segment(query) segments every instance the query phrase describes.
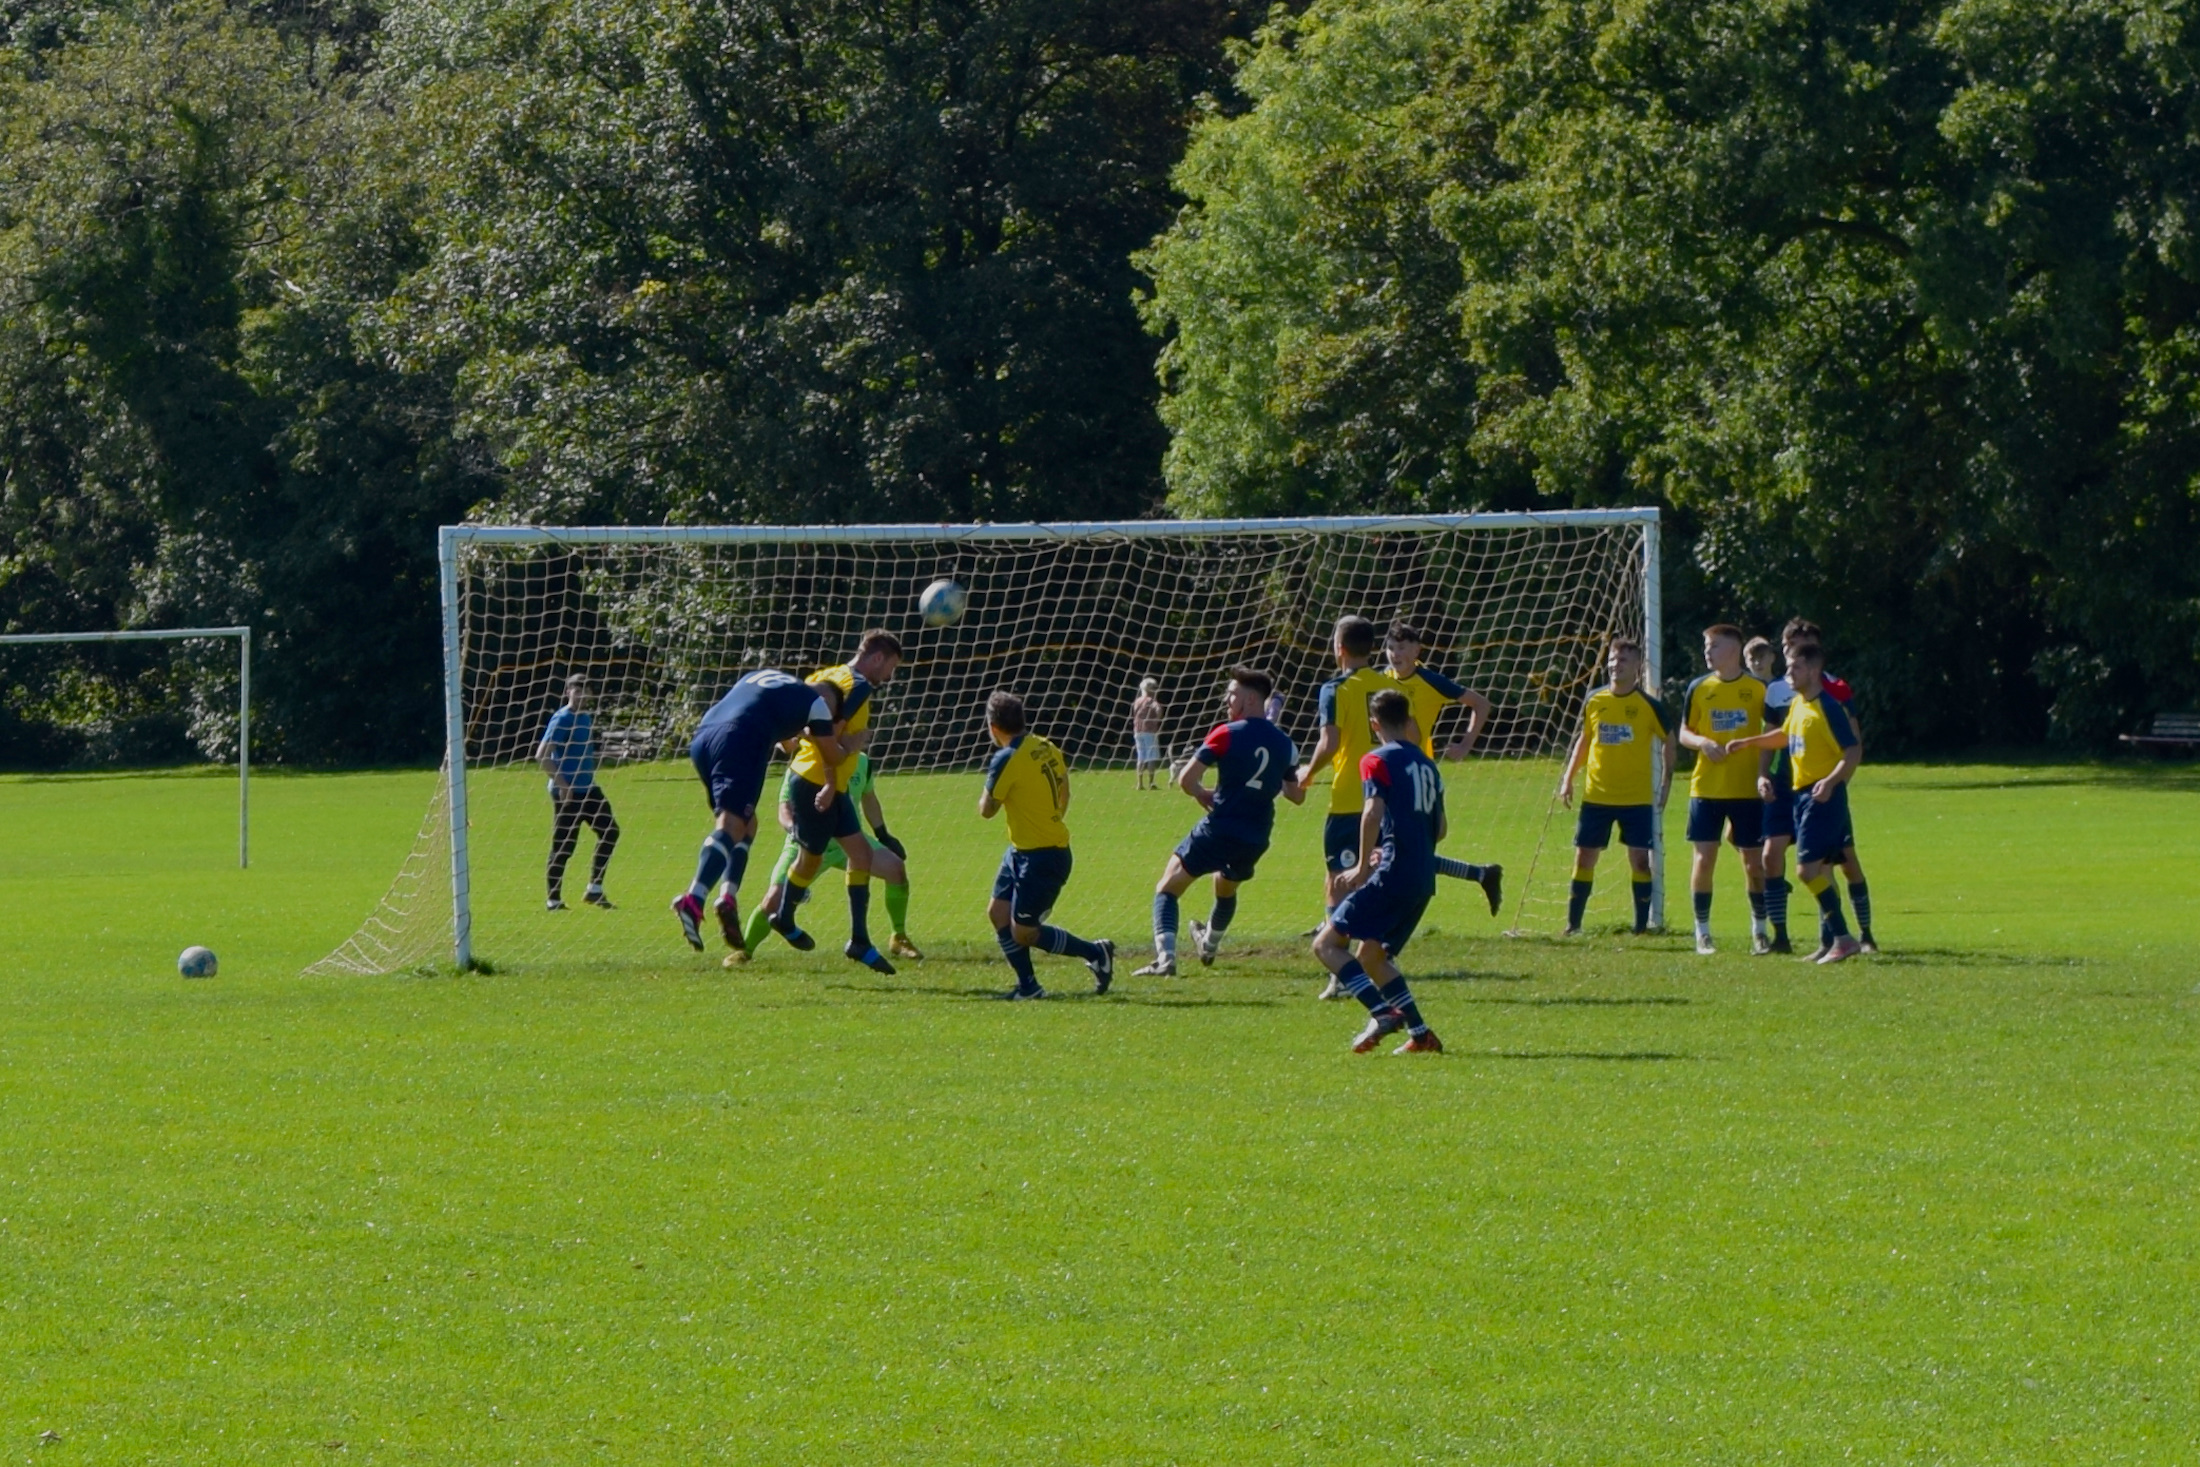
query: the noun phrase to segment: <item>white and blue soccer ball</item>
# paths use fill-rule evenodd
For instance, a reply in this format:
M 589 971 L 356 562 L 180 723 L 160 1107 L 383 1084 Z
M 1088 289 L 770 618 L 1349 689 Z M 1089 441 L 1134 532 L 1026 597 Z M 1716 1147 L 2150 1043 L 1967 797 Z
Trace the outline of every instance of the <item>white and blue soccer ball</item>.
M 203 946 L 194 945 L 183 950 L 177 961 L 178 972 L 185 978 L 210 978 L 216 975 L 218 968 L 217 958 L 213 951 Z
M 918 603 L 921 620 L 929 627 L 944 627 L 956 621 L 963 615 L 968 603 L 968 593 L 965 587 L 950 579 L 941 578 L 931 583 L 919 594 Z

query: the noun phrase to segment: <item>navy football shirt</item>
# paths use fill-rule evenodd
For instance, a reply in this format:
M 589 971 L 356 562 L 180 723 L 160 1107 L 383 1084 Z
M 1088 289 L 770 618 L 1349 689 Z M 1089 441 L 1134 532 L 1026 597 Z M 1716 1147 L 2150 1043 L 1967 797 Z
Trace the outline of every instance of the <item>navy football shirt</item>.
M 700 729 L 736 723 L 761 730 L 770 742 L 782 741 L 805 731 L 827 736 L 833 732 L 833 715 L 816 688 L 785 672 L 774 669 L 763 669 L 745 675 L 704 715 Z
M 1416 746 L 1388 741 L 1362 758 L 1360 768 L 1365 798 L 1382 798 L 1385 810 L 1379 837 L 1382 860 L 1376 876 L 1386 885 L 1412 893 L 1434 892 L 1436 834 L 1443 817 L 1443 783 L 1436 765 Z
M 1216 725 L 1193 757 L 1218 769 L 1214 805 L 1206 818 L 1216 833 L 1253 844 L 1266 845 L 1272 831 L 1274 802 L 1296 767 L 1296 745 L 1267 718 L 1252 718 Z

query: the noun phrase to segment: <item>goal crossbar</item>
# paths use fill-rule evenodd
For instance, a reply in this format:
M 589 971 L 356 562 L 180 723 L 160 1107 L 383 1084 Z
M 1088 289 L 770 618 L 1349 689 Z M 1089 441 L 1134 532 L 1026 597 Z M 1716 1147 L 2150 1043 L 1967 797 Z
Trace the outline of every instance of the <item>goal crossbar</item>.
M 0 645 L 27 645 L 237 638 L 239 645 L 239 723 L 238 730 L 239 814 L 239 867 L 249 867 L 249 753 L 251 628 L 244 626 L 163 629 L 142 629 L 96 632 L 0 634 Z

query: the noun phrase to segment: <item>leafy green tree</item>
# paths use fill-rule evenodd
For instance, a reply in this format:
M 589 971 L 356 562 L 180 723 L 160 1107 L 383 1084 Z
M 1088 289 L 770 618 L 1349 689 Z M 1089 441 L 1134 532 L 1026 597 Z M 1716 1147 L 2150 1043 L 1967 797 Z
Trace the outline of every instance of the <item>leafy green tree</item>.
M 1186 505 L 1363 502 L 1392 453 L 1306 411 L 1292 388 L 1299 362 L 1344 352 L 1362 328 L 1339 302 L 1445 297 L 1447 310 L 1414 316 L 1408 361 L 1448 361 L 1442 380 L 1466 385 L 1448 440 L 1462 467 L 1426 499 L 1459 507 L 1512 502 L 1523 472 L 1538 503 L 1665 502 L 1687 535 L 1680 614 L 1811 615 L 1831 625 L 1843 666 L 1863 673 L 1876 740 L 1900 744 L 2101 735 L 2143 707 L 2191 701 L 2200 649 L 2190 537 L 2195 517 L 2191 358 L 2195 272 L 2186 226 L 2196 176 L 2182 134 L 2197 99 L 2194 45 L 2174 8 L 2029 0 L 1824 4 L 1341 0 L 1267 28 L 1247 72 L 1253 111 L 1203 125 L 1178 176 L 1194 207 L 1150 252 L 1152 324 L 1167 332 L 1172 491 Z M 1447 248 L 1382 253 L 1377 218 L 1423 220 Z M 1333 177 L 1356 209 L 1293 202 Z M 1271 280 L 1333 282 L 1315 293 L 1260 288 Z M 1441 431 L 1419 457 L 1441 463 Z
M 552 520 L 964 519 L 1143 514 L 1161 496 L 1149 342 L 1132 310 L 1129 253 L 1167 220 L 1168 186 L 1194 88 L 1208 83 L 1232 14 L 1209 0 L 932 0 L 885 7 L 840 0 L 777 4 L 657 0 L 557 0 L 493 8 L 454 28 L 445 9 L 406 2 L 391 12 L 389 56 L 415 137 L 432 253 L 389 302 L 379 340 L 410 367 L 455 372 L 465 431 L 492 451 L 509 485 L 499 512 Z

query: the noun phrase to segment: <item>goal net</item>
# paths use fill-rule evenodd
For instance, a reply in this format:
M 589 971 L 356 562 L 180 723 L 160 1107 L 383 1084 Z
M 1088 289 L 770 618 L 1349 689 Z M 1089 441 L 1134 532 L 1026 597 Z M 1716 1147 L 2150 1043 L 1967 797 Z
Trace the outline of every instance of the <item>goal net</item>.
M 703 712 L 745 671 L 774 666 L 802 675 L 848 659 L 864 629 L 888 627 L 908 648 L 897 677 L 879 692 L 870 747 L 883 815 L 909 851 L 911 936 L 922 946 L 983 952 L 993 944 L 983 911 L 1006 831 L 977 817 L 987 693 L 1004 687 L 1024 696 L 1034 729 L 1061 746 L 1074 772 L 1069 822 L 1077 865 L 1056 919 L 1133 954 L 1148 945 L 1153 882 L 1199 810 L 1178 792 L 1138 788 L 1129 708 L 1144 677 L 1159 683 L 1162 754 L 1173 766 L 1218 722 L 1225 669 L 1240 662 L 1272 671 L 1284 700 L 1280 724 L 1306 756 L 1318 737 L 1318 689 L 1335 671 L 1329 640 L 1338 616 L 1405 617 L 1431 633 L 1422 661 L 1492 700 L 1491 723 L 1471 757 L 1445 764 L 1450 856 L 1506 867 L 1505 910 L 1493 920 L 1478 886 L 1443 880 L 1416 944 L 1426 952 L 1449 938 L 1552 930 L 1563 924 L 1572 834 L 1554 799 L 1561 765 L 1611 633 L 1632 632 L 1658 648 L 1655 510 L 1401 518 L 1075 525 L 607 529 L 464 526 L 443 531 L 449 748 L 433 806 L 388 896 L 316 971 L 373 973 L 477 959 L 497 967 L 716 964 L 687 950 L 666 905 L 688 882 L 711 815 L 686 751 Z M 605 880 L 614 910 L 581 906 L 595 837 L 581 833 L 561 912 L 545 909 L 552 807 L 535 751 L 571 672 L 590 678 L 603 788 L 622 831 Z M 1230 942 L 1241 947 L 1294 938 L 1321 918 L 1320 829 L 1329 794 L 1325 773 L 1303 809 L 1279 804 L 1274 846 L 1242 897 Z M 942 576 L 969 589 L 966 615 L 942 630 L 920 625 L 917 593 Z M 761 897 L 778 847 L 775 767 L 741 901 Z M 841 942 L 837 877 L 823 877 L 805 914 L 828 954 Z M 1617 865 L 1599 883 L 1591 923 L 1627 921 L 1628 883 Z M 1466 710 L 1452 709 L 1434 734 L 1440 749 L 1462 728 Z M 757 961 L 823 965 L 777 946 Z

